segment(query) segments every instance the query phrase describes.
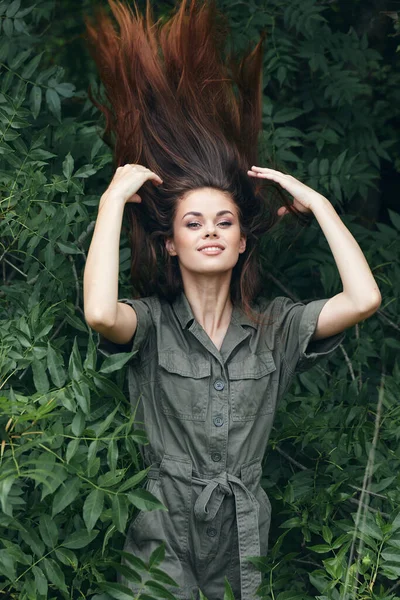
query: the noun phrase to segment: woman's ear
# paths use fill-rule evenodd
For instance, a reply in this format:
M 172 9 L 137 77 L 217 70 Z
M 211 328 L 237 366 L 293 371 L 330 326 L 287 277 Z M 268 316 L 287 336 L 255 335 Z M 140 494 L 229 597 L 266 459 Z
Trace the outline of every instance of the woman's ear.
M 171 239 L 167 238 L 165 244 L 166 249 L 168 253 L 172 256 L 175 256 L 176 254 L 173 243 Z
M 242 235 L 240 239 L 239 246 L 239 253 L 243 253 L 245 251 L 246 247 L 246 236 L 244 236 Z

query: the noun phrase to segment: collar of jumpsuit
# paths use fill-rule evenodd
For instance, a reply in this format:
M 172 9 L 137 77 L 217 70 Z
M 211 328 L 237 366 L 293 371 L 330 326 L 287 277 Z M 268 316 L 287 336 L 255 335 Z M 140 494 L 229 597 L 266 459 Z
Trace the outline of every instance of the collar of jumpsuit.
M 183 329 L 186 328 L 189 322 L 195 318 L 190 305 L 184 292 L 181 292 L 177 297 L 173 303 L 173 308 Z M 232 312 L 231 321 L 239 325 L 248 325 L 256 329 L 256 326 L 238 305 L 234 305 Z

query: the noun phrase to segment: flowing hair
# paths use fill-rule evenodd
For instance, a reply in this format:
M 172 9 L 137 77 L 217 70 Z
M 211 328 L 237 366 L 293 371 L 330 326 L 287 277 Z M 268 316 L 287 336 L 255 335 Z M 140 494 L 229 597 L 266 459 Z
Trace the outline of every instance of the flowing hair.
M 165 239 L 173 236 L 173 221 L 178 200 L 194 189 L 209 187 L 225 192 L 237 205 L 241 231 L 247 237 L 246 250 L 241 254 L 232 272 L 230 291 L 232 303 L 238 304 L 251 319 L 258 320 L 251 306 L 260 290 L 259 253 L 259 237 L 270 229 L 277 219 L 260 181 L 247 176 L 247 170 L 258 163 L 258 135 L 261 129 L 262 95 L 262 56 L 264 33 L 255 47 L 238 60 L 231 54 L 224 60 L 224 50 L 228 29 L 225 18 L 216 8 L 215 1 L 182 0 L 171 17 L 154 23 L 150 0 L 146 0 L 145 18 L 134 3 L 135 10 L 118 0 L 108 0 L 112 15 L 108 15 L 104 8 L 97 8 L 93 18 L 85 18 L 89 48 L 97 66 L 105 90 L 106 100 L 95 99 L 89 89 L 91 100 L 105 116 L 104 141 L 112 148 L 116 168 L 127 163 L 141 164 L 160 176 L 164 183 L 155 187 L 149 180 L 140 188 L 141 203 L 126 203 L 131 251 L 131 281 L 139 297 L 156 294 L 171 301 L 184 289 L 177 256 L 171 257 L 165 249 Z M 283 203 L 289 211 L 301 218 L 283 193 Z

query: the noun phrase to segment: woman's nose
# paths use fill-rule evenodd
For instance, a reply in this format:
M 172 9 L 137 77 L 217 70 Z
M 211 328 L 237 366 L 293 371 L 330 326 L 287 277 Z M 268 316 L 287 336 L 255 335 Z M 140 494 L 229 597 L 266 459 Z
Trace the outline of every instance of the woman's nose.
M 205 236 L 206 237 L 212 234 L 213 235 L 215 236 L 217 234 L 215 225 L 209 225 L 207 228 L 207 232 Z

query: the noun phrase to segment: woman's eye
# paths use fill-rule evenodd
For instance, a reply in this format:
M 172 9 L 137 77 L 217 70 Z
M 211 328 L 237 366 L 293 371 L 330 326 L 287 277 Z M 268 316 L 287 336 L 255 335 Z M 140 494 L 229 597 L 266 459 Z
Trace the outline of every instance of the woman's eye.
M 186 225 L 186 226 L 190 228 L 197 228 L 197 226 L 201 226 L 201 224 L 197 222 L 191 222 Z M 227 226 L 231 226 L 232 224 L 231 222 L 225 221 L 227 222 L 222 222 L 218 223 L 218 225 Z

